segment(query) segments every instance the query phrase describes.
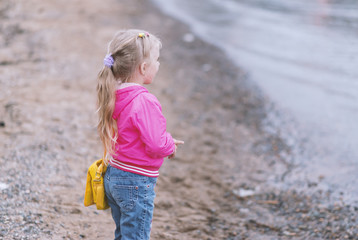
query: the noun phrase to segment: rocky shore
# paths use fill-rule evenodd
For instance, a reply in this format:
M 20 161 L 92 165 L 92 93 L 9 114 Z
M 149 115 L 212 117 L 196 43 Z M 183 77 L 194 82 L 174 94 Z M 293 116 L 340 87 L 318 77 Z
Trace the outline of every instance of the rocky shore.
M 177 138 L 185 141 L 185 145 L 179 150 L 176 158 L 165 162 L 161 170 L 156 190 L 157 194 L 151 239 L 358 239 L 358 207 L 347 205 L 342 202 L 331 203 L 329 193 L 316 189 L 314 184 L 307 185 L 308 191 L 298 191 L 294 189 L 278 189 L 268 184 L 268 181 L 283 181 L 292 165 L 284 156 L 290 155 L 290 149 L 280 137 L 264 131 L 262 125 L 269 105 L 268 101 L 253 84 L 247 80 L 247 74 L 233 65 L 221 51 L 195 37 L 186 26 L 163 14 L 148 2 L 138 0 L 66 1 L 0 0 L 0 170 L 0 239 L 113 239 L 114 224 L 109 211 L 98 211 L 93 207 L 84 208 L 83 199 L 87 168 L 96 159 L 100 158 L 102 149 L 96 132 L 95 95 L 96 74 L 101 67 L 107 43 L 119 28 L 142 28 L 154 33 L 162 39 L 161 68 L 154 83 L 147 88 L 161 101 L 168 124 L 168 130 Z

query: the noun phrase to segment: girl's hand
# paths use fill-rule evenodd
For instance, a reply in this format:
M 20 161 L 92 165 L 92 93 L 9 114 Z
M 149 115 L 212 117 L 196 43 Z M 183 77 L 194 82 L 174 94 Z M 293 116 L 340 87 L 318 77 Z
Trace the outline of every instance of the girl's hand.
M 179 145 L 185 144 L 183 143 L 185 142 L 180 140 L 174 139 L 172 140 L 174 140 L 175 148 L 174 152 L 170 155 L 169 154 L 168 159 L 174 158 L 176 153 L 177 147 Z
M 173 139 L 176 146 L 179 145 L 185 144 L 184 143 L 184 141 L 175 139 Z

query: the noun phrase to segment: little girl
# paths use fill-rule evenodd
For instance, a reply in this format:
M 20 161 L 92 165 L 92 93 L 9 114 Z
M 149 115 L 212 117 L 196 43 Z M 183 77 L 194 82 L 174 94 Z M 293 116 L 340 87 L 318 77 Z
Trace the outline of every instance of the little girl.
M 163 115 L 161 105 L 155 96 L 151 94 L 142 85 L 152 83 L 159 67 L 159 51 L 161 47 L 161 43 L 157 37 L 144 31 L 134 30 L 119 31 L 108 45 L 108 53 L 104 59 L 104 68 L 99 72 L 97 89 L 98 99 L 98 111 L 99 115 L 98 130 L 105 149 L 109 157 L 107 170 L 104 179 L 105 190 L 111 210 L 112 216 L 116 224 L 115 239 L 149 239 L 153 212 L 155 195 L 154 188 L 159 174 L 158 171 L 162 164 L 165 157 L 171 158 L 175 156 L 177 145 L 185 143 L 174 139 L 166 130 L 166 120 Z

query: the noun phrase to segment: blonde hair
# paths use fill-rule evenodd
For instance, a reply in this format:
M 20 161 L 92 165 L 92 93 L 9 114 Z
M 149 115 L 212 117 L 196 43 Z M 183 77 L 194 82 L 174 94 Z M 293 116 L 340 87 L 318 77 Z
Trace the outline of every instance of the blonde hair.
M 115 154 L 115 145 L 118 138 L 117 125 L 116 120 L 112 117 L 115 105 L 116 97 L 116 90 L 119 84 L 130 81 L 137 68 L 147 59 L 150 59 L 150 55 L 151 49 L 155 46 L 159 46 L 161 49 L 161 42 L 157 37 L 144 31 L 135 29 L 118 31 L 108 45 L 108 51 L 107 53 L 111 55 L 114 61 L 112 67 L 104 66 L 99 73 L 97 79 L 97 103 L 98 121 L 97 128 L 106 154 Z M 105 158 L 105 162 L 108 163 L 107 155 Z

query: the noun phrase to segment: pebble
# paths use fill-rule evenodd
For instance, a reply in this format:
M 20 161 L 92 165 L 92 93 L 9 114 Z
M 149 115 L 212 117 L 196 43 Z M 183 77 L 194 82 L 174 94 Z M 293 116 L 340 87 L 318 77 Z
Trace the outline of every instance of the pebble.
M 255 195 L 255 191 L 248 189 L 250 190 L 248 190 L 241 188 L 238 190 L 233 190 L 233 193 L 237 196 L 242 198 L 249 197 Z
M 241 208 L 238 210 L 242 213 L 246 214 L 250 213 L 250 210 L 246 208 Z
M 193 42 L 195 40 L 195 36 L 191 33 L 186 33 L 183 37 L 183 41 L 189 43 Z
M 203 64 L 202 66 L 202 70 L 205 72 L 207 72 L 211 70 L 212 68 L 213 67 L 209 64 Z
M 10 187 L 9 186 L 9 185 L 5 183 L 0 182 L 0 191 L 4 190 Z

